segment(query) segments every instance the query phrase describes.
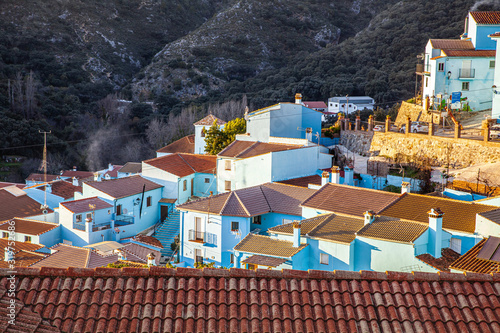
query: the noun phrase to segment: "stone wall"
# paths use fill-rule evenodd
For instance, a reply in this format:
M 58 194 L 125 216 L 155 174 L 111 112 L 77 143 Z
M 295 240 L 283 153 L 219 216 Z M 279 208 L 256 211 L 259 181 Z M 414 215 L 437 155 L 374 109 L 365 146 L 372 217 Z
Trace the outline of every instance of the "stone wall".
M 430 122 L 431 120 L 435 123 L 440 123 L 440 117 L 438 113 L 427 112 L 423 110 L 422 106 L 409 103 L 403 101 L 399 110 L 397 117 L 395 121 L 395 125 L 399 126 L 406 123 L 407 117 L 410 117 L 412 122 L 415 121 Z
M 445 165 L 449 162 L 450 167 L 457 168 L 461 168 L 483 163 L 494 162 L 500 162 L 500 143 L 466 139 L 458 139 L 434 136 L 430 137 L 425 134 L 405 134 L 393 132 L 388 133 L 376 132 L 370 133 L 366 132 L 344 131 L 341 136 L 340 142 L 348 149 L 362 155 L 373 153 L 384 156 L 394 158 L 401 155 L 409 157 L 416 161 L 419 158 L 427 158 L 429 163 L 433 166 L 441 166 Z

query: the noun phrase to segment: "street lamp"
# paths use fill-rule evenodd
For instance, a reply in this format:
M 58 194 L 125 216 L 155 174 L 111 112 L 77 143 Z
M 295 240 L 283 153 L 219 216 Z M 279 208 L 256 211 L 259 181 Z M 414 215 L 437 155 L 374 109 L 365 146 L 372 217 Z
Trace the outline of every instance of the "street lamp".
M 450 70 L 449 72 L 448 70 L 447 75 L 448 81 L 450 79 L 452 74 Z

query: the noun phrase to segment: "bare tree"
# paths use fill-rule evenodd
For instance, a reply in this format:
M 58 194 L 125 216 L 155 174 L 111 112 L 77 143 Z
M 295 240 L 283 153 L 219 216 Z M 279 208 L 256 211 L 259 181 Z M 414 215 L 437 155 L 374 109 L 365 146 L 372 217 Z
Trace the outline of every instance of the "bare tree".
M 146 135 L 149 144 L 156 150 L 162 147 L 169 141 L 171 137 L 171 133 L 168 129 L 168 125 L 160 119 L 154 118 L 148 125 L 148 129 Z

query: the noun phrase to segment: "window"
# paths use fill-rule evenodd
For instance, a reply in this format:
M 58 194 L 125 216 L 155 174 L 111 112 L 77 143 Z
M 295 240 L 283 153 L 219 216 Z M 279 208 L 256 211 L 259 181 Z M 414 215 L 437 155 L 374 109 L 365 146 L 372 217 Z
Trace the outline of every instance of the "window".
M 201 133 L 201 137 L 205 137 L 206 133 L 205 127 L 203 127 Z
M 252 223 L 255 224 L 259 224 L 260 226 L 261 222 L 261 216 L 256 216 L 252 218 Z
M 2 232 L 2 238 L 8 238 L 9 237 L 9 233 L 7 232 Z
M 460 254 L 461 252 L 461 239 L 455 238 L 451 238 L 450 245 L 450 249 Z
M 329 263 L 329 255 L 327 254 L 321 253 L 320 256 L 320 264 L 328 265 Z
M 116 215 L 122 215 L 122 205 L 120 204 L 116 206 Z
M 491 60 L 489 64 L 489 68 L 495 68 L 495 60 Z
M 210 179 L 209 178 L 205 178 L 204 181 L 206 183 L 210 183 Z
M 230 263 L 233 264 L 234 262 L 234 254 L 230 254 Z
M 231 222 L 231 231 L 238 231 L 239 229 L 239 222 L 233 222 L 235 221 Z
M 256 270 L 257 266 L 253 264 L 246 264 L 248 270 Z
M 87 213 L 86 216 L 86 221 L 92 221 L 92 213 Z
M 288 219 L 283 219 L 282 222 L 282 224 L 288 224 L 294 222 L 292 220 Z
M 225 170 L 231 170 L 231 161 L 227 160 L 225 162 Z
M 225 190 L 227 191 L 231 191 L 231 181 L 225 181 Z
M 201 249 L 195 249 L 194 252 L 194 259 L 196 263 L 203 263 L 203 250 Z
M 183 191 L 186 191 L 187 189 L 187 180 L 183 180 Z
M 335 107 L 338 107 L 338 104 L 335 104 Z
M 76 218 L 76 222 L 82 222 L 82 215 L 80 214 L 78 214 L 74 217 Z
M 428 87 L 428 77 L 426 77 L 425 83 L 425 87 Z
M 439 63 L 438 66 L 438 71 L 443 72 L 444 70 L 444 63 Z
M 112 214 L 111 213 L 111 210 L 108 210 L 108 215 Z
M 25 242 L 27 243 L 31 243 L 31 236 L 25 236 L 24 239 Z
M 462 82 L 462 91 L 468 91 L 469 89 L 469 82 Z
M 153 206 L 152 205 L 152 196 L 148 196 L 147 199 L 147 207 Z

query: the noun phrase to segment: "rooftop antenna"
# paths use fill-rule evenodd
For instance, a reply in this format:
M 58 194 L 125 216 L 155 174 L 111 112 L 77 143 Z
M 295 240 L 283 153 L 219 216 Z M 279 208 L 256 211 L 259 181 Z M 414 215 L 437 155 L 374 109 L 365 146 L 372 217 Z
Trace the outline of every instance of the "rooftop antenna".
M 42 166 L 43 164 L 44 178 L 45 189 L 44 194 L 44 203 L 41 207 L 42 211 L 43 214 L 47 214 L 48 210 L 47 199 L 47 147 L 46 136 L 52 132 L 50 131 L 48 132 L 39 130 L 39 133 L 43 133 L 44 135 L 44 142 L 43 157 Z

